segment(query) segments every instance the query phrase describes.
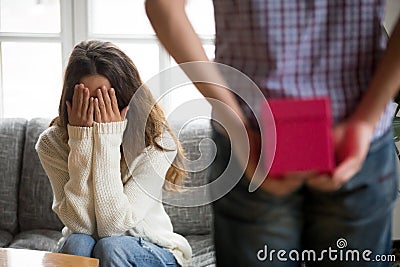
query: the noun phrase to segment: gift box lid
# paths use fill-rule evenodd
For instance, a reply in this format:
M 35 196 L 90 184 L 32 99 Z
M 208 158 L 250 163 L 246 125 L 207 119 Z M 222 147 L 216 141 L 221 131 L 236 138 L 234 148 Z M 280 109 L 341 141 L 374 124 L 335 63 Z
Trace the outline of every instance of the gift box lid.
M 329 122 L 332 118 L 330 106 L 330 102 L 328 98 L 313 98 L 311 99 L 270 99 L 267 101 L 270 108 L 275 119 L 280 121 L 284 120 L 303 119 L 309 119 L 314 120 L 327 119 Z

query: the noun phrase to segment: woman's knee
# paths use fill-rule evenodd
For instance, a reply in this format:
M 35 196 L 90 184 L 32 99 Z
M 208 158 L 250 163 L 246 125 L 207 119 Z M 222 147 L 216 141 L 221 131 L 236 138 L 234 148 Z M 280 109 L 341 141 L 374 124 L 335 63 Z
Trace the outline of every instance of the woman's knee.
M 85 234 L 79 234 L 75 233 L 70 235 L 66 237 L 66 239 L 61 246 L 59 250 L 60 253 L 82 256 L 90 257 L 94 246 L 96 242 L 94 238 L 92 236 Z
M 137 242 L 135 242 L 133 237 L 123 236 L 115 236 L 113 237 L 106 237 L 99 240 L 96 244 L 93 250 L 93 256 L 99 259 L 102 266 L 127 266 L 134 261 L 134 247 Z
M 166 266 L 166 263 L 170 262 L 175 263 L 173 255 L 169 252 L 139 238 L 128 236 L 117 236 L 113 237 L 101 238 L 97 243 L 93 251 L 93 257 L 100 259 L 100 265 L 105 267 L 114 266 Z M 167 253 L 170 258 L 163 255 L 160 251 Z
M 112 237 L 106 237 L 99 240 L 95 245 L 93 253 L 96 258 L 107 257 L 120 254 L 123 253 L 126 247 L 126 239 L 129 237 L 123 236 L 114 236 Z

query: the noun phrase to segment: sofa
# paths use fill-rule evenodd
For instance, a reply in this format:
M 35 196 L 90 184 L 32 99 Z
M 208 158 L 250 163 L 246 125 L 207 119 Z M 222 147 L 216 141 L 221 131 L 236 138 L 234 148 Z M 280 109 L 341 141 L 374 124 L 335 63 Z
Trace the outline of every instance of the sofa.
M 17 118 L 0 119 L 0 145 L 1 149 L 0 160 L 0 247 L 19 248 L 48 251 L 54 251 L 61 234 L 62 224 L 51 208 L 53 198 L 50 183 L 42 167 L 34 147 L 40 133 L 49 125 L 50 119 L 37 118 L 29 120 Z M 164 204 L 165 208 L 171 219 L 176 232 L 186 237 L 193 248 L 193 255 L 190 266 L 215 266 L 215 255 L 211 236 L 212 214 L 210 205 L 202 205 L 195 207 L 180 207 Z M 187 125 L 180 130 L 178 136 L 189 159 L 194 160 L 208 160 L 209 155 L 205 152 L 210 142 L 201 142 L 201 149 L 199 148 L 201 139 L 210 138 L 211 128 L 208 121 L 204 121 Z M 201 171 L 189 173 L 185 183 L 186 186 L 202 185 L 207 183 L 207 169 Z M 178 192 L 166 196 L 171 199 L 180 197 Z M 174 129 L 181 129 L 175 125 Z

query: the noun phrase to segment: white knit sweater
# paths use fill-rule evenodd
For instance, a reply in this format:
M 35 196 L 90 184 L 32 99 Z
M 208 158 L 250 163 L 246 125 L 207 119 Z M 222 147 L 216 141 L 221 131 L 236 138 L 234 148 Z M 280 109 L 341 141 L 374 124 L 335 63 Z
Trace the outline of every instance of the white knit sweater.
M 121 161 L 120 148 L 124 131 L 126 126 L 126 122 L 94 123 L 93 127 L 75 127 L 68 125 L 69 143 L 62 142 L 62 129 L 56 125 L 44 130 L 35 146 L 42 164 L 50 180 L 54 195 L 53 204 L 53 209 L 65 226 L 63 233 L 64 237 L 72 233 L 82 233 L 95 236 L 99 238 L 117 235 L 128 235 L 137 236 L 167 249 L 171 251 L 180 265 L 186 266 L 191 256 L 191 247 L 185 238 L 173 232 L 173 226 L 161 202 L 154 198 L 161 198 L 165 175 L 171 163 L 168 159 L 174 158 L 177 150 L 169 151 L 162 151 L 154 147 L 147 147 L 134 161 L 130 167 L 130 172 Z M 166 134 L 161 145 L 168 147 L 168 143 L 175 147 L 172 138 Z

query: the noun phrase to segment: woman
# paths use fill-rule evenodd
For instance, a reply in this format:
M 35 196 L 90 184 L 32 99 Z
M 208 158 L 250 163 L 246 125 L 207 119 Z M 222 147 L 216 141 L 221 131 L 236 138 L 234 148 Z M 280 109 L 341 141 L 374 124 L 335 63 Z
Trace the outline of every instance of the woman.
M 137 70 L 130 58 L 114 45 L 108 42 L 88 41 L 76 45 L 71 55 L 66 70 L 58 117 L 53 120 L 50 127 L 40 135 L 36 148 L 41 162 L 50 180 L 54 194 L 53 209 L 64 224 L 63 237 L 60 241 L 59 252 L 90 257 L 100 258 L 100 266 L 185 266 L 191 256 L 191 248 L 186 239 L 173 232 L 172 224 L 160 201 L 154 200 L 161 195 L 163 184 L 181 185 L 185 172 L 176 166 L 181 162 L 182 152 L 179 144 L 169 128 L 161 108 L 157 105 L 148 89 L 143 86 Z M 126 115 L 130 101 L 139 87 L 141 99 L 130 106 L 132 114 L 138 114 L 150 107 L 148 116 L 145 123 L 143 147 L 132 162 L 125 163 L 125 158 L 121 148 L 122 138 L 127 124 Z M 173 165 L 167 158 L 175 158 Z

